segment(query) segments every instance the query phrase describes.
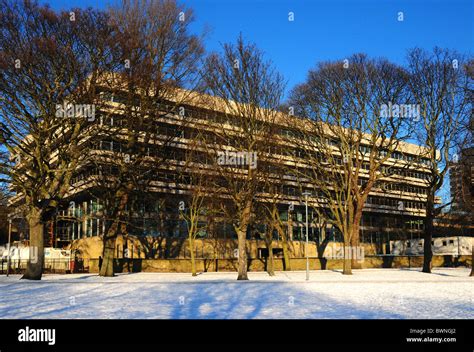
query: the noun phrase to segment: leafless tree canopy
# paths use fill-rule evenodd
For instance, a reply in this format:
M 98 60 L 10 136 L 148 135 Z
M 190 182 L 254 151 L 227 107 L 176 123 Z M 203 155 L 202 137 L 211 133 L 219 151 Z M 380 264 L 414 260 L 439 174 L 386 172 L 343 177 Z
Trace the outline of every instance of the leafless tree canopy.
M 208 145 L 208 153 L 212 156 L 214 165 L 220 176 L 218 185 L 223 193 L 227 195 L 230 201 L 225 208 L 231 216 L 238 237 L 239 255 L 239 272 L 238 279 L 247 279 L 246 235 L 255 204 L 267 160 L 267 141 L 274 133 L 277 110 L 281 101 L 285 84 L 281 75 L 273 69 L 271 62 L 265 61 L 262 53 L 252 44 L 246 44 L 241 36 L 235 44 L 224 44 L 223 54 L 211 54 L 206 61 L 203 71 L 203 81 L 206 92 L 215 98 L 208 102 L 218 110 L 225 111 L 224 116 L 217 119 L 213 134 L 213 143 Z M 219 161 L 219 153 L 243 153 L 247 158 L 247 163 L 241 166 Z
M 466 59 L 458 53 L 445 49 L 435 48 L 432 53 L 419 49 L 414 49 L 409 52 L 408 59 L 408 68 L 410 75 L 408 85 L 411 97 L 421 105 L 421 120 L 413 135 L 414 139 L 420 144 L 426 147 L 426 152 L 423 156 L 429 160 L 430 175 L 429 179 L 424 239 L 424 259 L 423 272 L 431 272 L 431 259 L 432 255 L 431 240 L 433 233 L 433 219 L 439 214 L 441 209 L 435 207 L 435 196 L 437 191 L 441 189 L 450 166 L 450 161 L 455 149 L 456 136 L 461 132 L 462 121 L 472 114 L 472 100 L 469 94 L 469 79 L 464 68 Z
M 319 64 L 315 70 L 310 71 L 307 81 L 292 91 L 289 106 L 303 119 L 301 123 L 308 127 L 294 131 L 297 141 L 303 140 L 306 149 L 303 153 L 306 160 L 295 159 L 295 170 L 303 187 L 315 193 L 311 201 L 315 210 L 342 233 L 346 245 L 358 245 L 360 221 L 364 207 L 370 192 L 379 185 L 379 181 L 388 176 L 388 169 L 383 166 L 399 146 L 400 142 L 408 137 L 408 124 L 405 118 L 384 113 L 383 108 L 389 104 L 405 104 L 407 100 L 405 85 L 407 75 L 403 69 L 385 60 L 374 60 L 360 54 L 351 57 L 345 62 L 328 62 Z M 345 272 L 350 273 L 350 268 L 346 262 Z
M 95 82 L 107 67 L 109 54 L 103 45 L 109 32 L 107 14 L 93 10 L 74 10 L 73 14 L 65 12 L 57 13 L 32 1 L 18 2 L 2 0 L 0 19 L 0 140 L 12 157 L 12 164 L 8 171 L 8 178 L 17 194 L 22 195 L 30 227 L 30 240 L 32 245 L 38 247 L 40 260 L 37 265 L 29 265 L 25 278 L 40 278 L 42 259 L 42 225 L 51 215 L 67 191 L 72 172 L 77 166 L 83 152 L 80 135 L 91 124 L 87 117 L 78 114 L 58 114 L 58 105 L 71 104 L 97 104 Z

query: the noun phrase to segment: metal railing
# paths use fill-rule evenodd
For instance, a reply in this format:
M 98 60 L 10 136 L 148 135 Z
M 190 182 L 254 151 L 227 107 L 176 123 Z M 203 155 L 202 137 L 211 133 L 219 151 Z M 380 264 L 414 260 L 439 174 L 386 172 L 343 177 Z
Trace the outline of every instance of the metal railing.
M 70 259 L 66 258 L 59 258 L 55 259 L 45 259 L 43 266 L 43 272 L 48 273 L 64 273 L 71 272 L 73 265 Z M 10 274 L 19 274 L 23 273 L 26 269 L 29 261 L 28 259 L 10 259 Z M 0 274 L 7 274 L 7 267 L 8 263 L 7 258 L 2 258 L 0 261 Z

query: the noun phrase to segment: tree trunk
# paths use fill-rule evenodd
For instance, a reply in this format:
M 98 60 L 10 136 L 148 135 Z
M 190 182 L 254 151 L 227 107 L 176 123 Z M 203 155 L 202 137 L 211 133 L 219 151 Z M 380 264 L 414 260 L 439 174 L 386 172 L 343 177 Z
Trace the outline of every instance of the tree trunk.
M 319 227 L 321 235 L 320 234 L 321 240 L 317 237 L 316 244 L 317 248 L 318 258 L 320 262 L 321 270 L 326 270 L 327 266 L 327 260 L 324 256 L 324 253 L 326 248 L 329 241 L 329 239 L 326 235 L 326 223 L 323 222 Z
M 352 261 L 350 258 L 346 258 L 346 254 L 352 251 L 346 251 L 346 248 L 350 246 L 350 241 L 349 241 L 345 239 L 344 242 L 344 248 L 343 246 L 344 251 L 343 270 L 343 274 L 346 275 L 352 275 L 352 270 L 351 265 Z
M 362 217 L 362 209 L 357 209 L 355 214 L 354 215 L 354 222 L 352 226 L 352 232 L 351 241 L 350 243 L 352 247 L 350 253 L 352 254 L 357 253 L 359 252 L 355 249 L 360 246 L 360 224 Z M 354 269 L 361 269 L 362 267 L 361 262 L 360 264 L 359 258 L 351 258 L 351 267 Z
M 431 273 L 432 249 L 431 243 L 432 239 L 433 227 L 434 202 L 434 195 L 429 195 L 427 201 L 426 213 L 424 235 L 424 250 L 423 267 L 422 272 L 427 273 Z
M 122 218 L 123 212 L 128 201 L 128 192 L 118 191 L 117 196 L 120 200 L 118 207 L 114 213 L 113 218 L 113 222 L 105 235 L 103 240 L 104 244 L 103 253 L 103 260 L 101 269 L 99 275 L 101 276 L 110 277 L 114 276 L 114 266 L 115 250 L 117 235 L 118 235 L 119 225 Z
M 251 201 L 248 201 L 245 206 L 242 212 L 238 229 L 237 233 L 238 237 L 238 276 L 237 280 L 248 280 L 247 269 L 246 237 L 247 230 L 250 219 L 252 203 Z
M 287 271 L 291 271 L 290 256 L 288 249 L 288 237 L 285 232 L 285 230 L 282 225 L 280 221 L 280 216 L 278 212 L 278 210 L 274 204 L 272 211 L 273 226 L 277 231 L 281 238 L 281 246 L 283 250 L 283 270 Z M 290 229 L 291 228 L 287 227 L 289 233 Z
M 280 224 L 277 219 L 274 219 L 275 223 L 274 225 L 276 228 L 281 238 L 282 242 L 282 246 L 284 262 L 284 270 L 287 271 L 291 271 L 291 267 L 289 253 L 287 236 L 283 228 Z
M 424 250 L 423 267 L 422 271 L 425 273 L 431 273 L 432 250 L 431 246 L 432 236 L 432 219 L 427 219 L 425 227 L 424 240 Z
M 279 221 L 279 216 L 277 212 L 273 217 L 274 223 L 275 221 L 274 226 L 275 226 L 281 238 L 281 247 L 283 250 L 283 270 L 287 271 L 291 271 L 290 256 L 290 254 L 288 248 L 288 237 L 285 232 L 284 228 L 281 225 Z M 288 230 L 289 232 L 289 227 Z
M 274 269 L 273 248 L 272 237 L 273 232 L 273 228 L 271 228 L 270 231 L 265 233 L 265 238 L 266 246 L 268 251 L 267 270 L 269 276 L 275 276 Z
M 44 259 L 44 229 L 41 217 L 41 210 L 37 208 L 32 208 L 28 214 L 29 236 L 29 258 L 26 271 L 22 278 L 22 279 L 35 280 L 41 280 L 42 276 Z
M 189 241 L 191 258 L 191 262 L 192 276 L 197 276 L 195 258 L 195 248 L 194 243 L 193 234 L 190 233 L 189 236 Z
M 284 260 L 285 267 L 285 271 L 291 271 L 291 265 L 289 253 L 288 242 L 286 234 L 283 234 L 282 237 L 282 245 Z
M 104 244 L 103 255 L 103 259 L 102 264 L 99 275 L 106 277 L 110 277 L 114 276 L 114 266 L 115 250 L 117 234 L 116 235 L 116 230 L 112 230 L 113 225 L 112 225 L 103 240 Z
M 268 267 L 267 269 L 269 276 L 275 276 L 274 267 L 274 263 L 273 250 L 272 241 L 270 241 L 268 250 L 269 252 L 268 263 Z
M 246 231 L 247 227 L 246 226 L 244 227 L 240 227 L 237 234 L 238 236 L 238 276 L 237 280 L 248 280 L 247 269 L 247 265 L 246 242 Z

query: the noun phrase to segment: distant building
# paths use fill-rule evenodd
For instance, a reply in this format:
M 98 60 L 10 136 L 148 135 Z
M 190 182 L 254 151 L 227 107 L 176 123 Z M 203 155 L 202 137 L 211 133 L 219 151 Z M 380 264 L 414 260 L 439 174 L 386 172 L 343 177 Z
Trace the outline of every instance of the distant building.
M 452 166 L 450 170 L 450 188 L 452 200 L 453 202 L 451 208 L 454 213 L 468 213 L 472 214 L 474 211 L 474 147 L 470 147 L 462 150 L 458 159 Z
M 452 202 L 451 209 L 448 213 L 443 215 L 438 218 L 435 224 L 435 230 L 437 235 L 444 236 L 454 235 L 461 236 L 469 236 L 474 237 L 474 146 L 462 149 L 457 158 L 452 164 L 450 170 L 450 190 Z M 474 139 L 474 109 L 470 121 L 469 128 L 471 136 L 471 144 Z

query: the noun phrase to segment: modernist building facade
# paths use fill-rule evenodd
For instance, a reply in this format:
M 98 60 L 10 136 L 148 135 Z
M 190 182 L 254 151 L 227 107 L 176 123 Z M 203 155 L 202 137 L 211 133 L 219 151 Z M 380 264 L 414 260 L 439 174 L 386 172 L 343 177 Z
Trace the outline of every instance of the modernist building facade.
M 474 147 L 466 148 L 462 150 L 458 159 L 450 168 L 450 189 L 453 202 L 452 207 L 453 211 L 470 212 L 474 209 Z
M 474 236 L 474 147 L 462 149 L 456 161 L 452 162 L 449 173 L 450 181 L 450 191 L 452 203 L 449 211 L 442 214 L 436 219 L 435 226 L 436 235 L 443 236 Z
M 137 195 L 133 207 L 127 231 L 129 235 L 164 237 L 187 237 L 187 227 L 185 221 L 180 218 L 178 205 L 180 200 L 190 193 L 190 171 L 185 165 L 186 152 L 192 147 L 192 139 L 197 130 L 204 130 L 225 113 L 217 109 L 211 109 L 205 104 L 198 102 L 186 105 L 185 110 L 188 123 L 183 126 L 183 118 L 176 109 L 170 109 L 163 101 L 163 111 L 176 111 L 162 116 L 156 123 L 160 135 L 173 138 L 167 149 L 167 161 L 152 171 L 153 181 L 149 189 Z M 400 165 L 394 168 L 391 181 L 382 189 L 375 188 L 368 198 L 361 224 L 361 241 L 378 245 L 382 253 L 385 244 L 394 239 L 413 239 L 422 237 L 426 203 L 426 181 L 429 175 L 426 159 L 419 158 L 420 147 L 400 141 L 399 148 L 386 163 Z M 68 207 L 61 209 L 47 227 L 45 233 L 47 245 L 60 246 L 82 237 L 102 236 L 106 230 L 108 221 L 103 214 L 104 202 L 94 188 L 98 186 L 95 181 L 99 175 L 103 177 L 104 169 L 99 171 L 92 163 L 86 163 L 77 170 L 71 183 L 71 190 L 67 198 Z M 296 178 L 288 174 L 282 186 L 278 207 L 289 239 L 295 241 L 303 240 L 305 233 L 305 207 L 302 201 L 300 184 Z M 104 138 L 98 138 L 90 144 L 90 153 L 120 154 L 124 143 L 119 136 L 110 137 L 104 134 Z M 103 98 L 108 100 L 107 117 L 101 124 L 118 126 L 122 117 L 119 112 L 124 107 L 119 95 L 106 92 Z M 201 232 L 200 237 L 228 239 L 237 237 L 231 223 L 222 219 Z M 317 216 L 314 211 L 310 211 L 310 240 L 321 240 L 321 236 L 332 236 L 335 241 L 342 239 L 336 230 L 328 226 L 322 231 L 320 222 L 315 220 Z M 287 157 L 288 151 L 269 141 L 269 150 L 281 163 Z M 279 125 L 276 121 L 275 132 L 282 138 L 291 138 L 293 133 L 287 123 Z M 304 161 L 304 145 L 289 152 L 293 155 L 299 153 Z M 284 117 L 295 120 L 293 126 L 301 125 L 301 120 L 295 117 Z M 318 196 L 318 190 L 307 185 L 313 195 Z M 145 150 L 153 148 L 154 141 L 148 141 L 149 145 Z M 253 238 L 254 234 L 249 230 L 248 237 Z M 364 178 L 364 169 L 361 174 Z

